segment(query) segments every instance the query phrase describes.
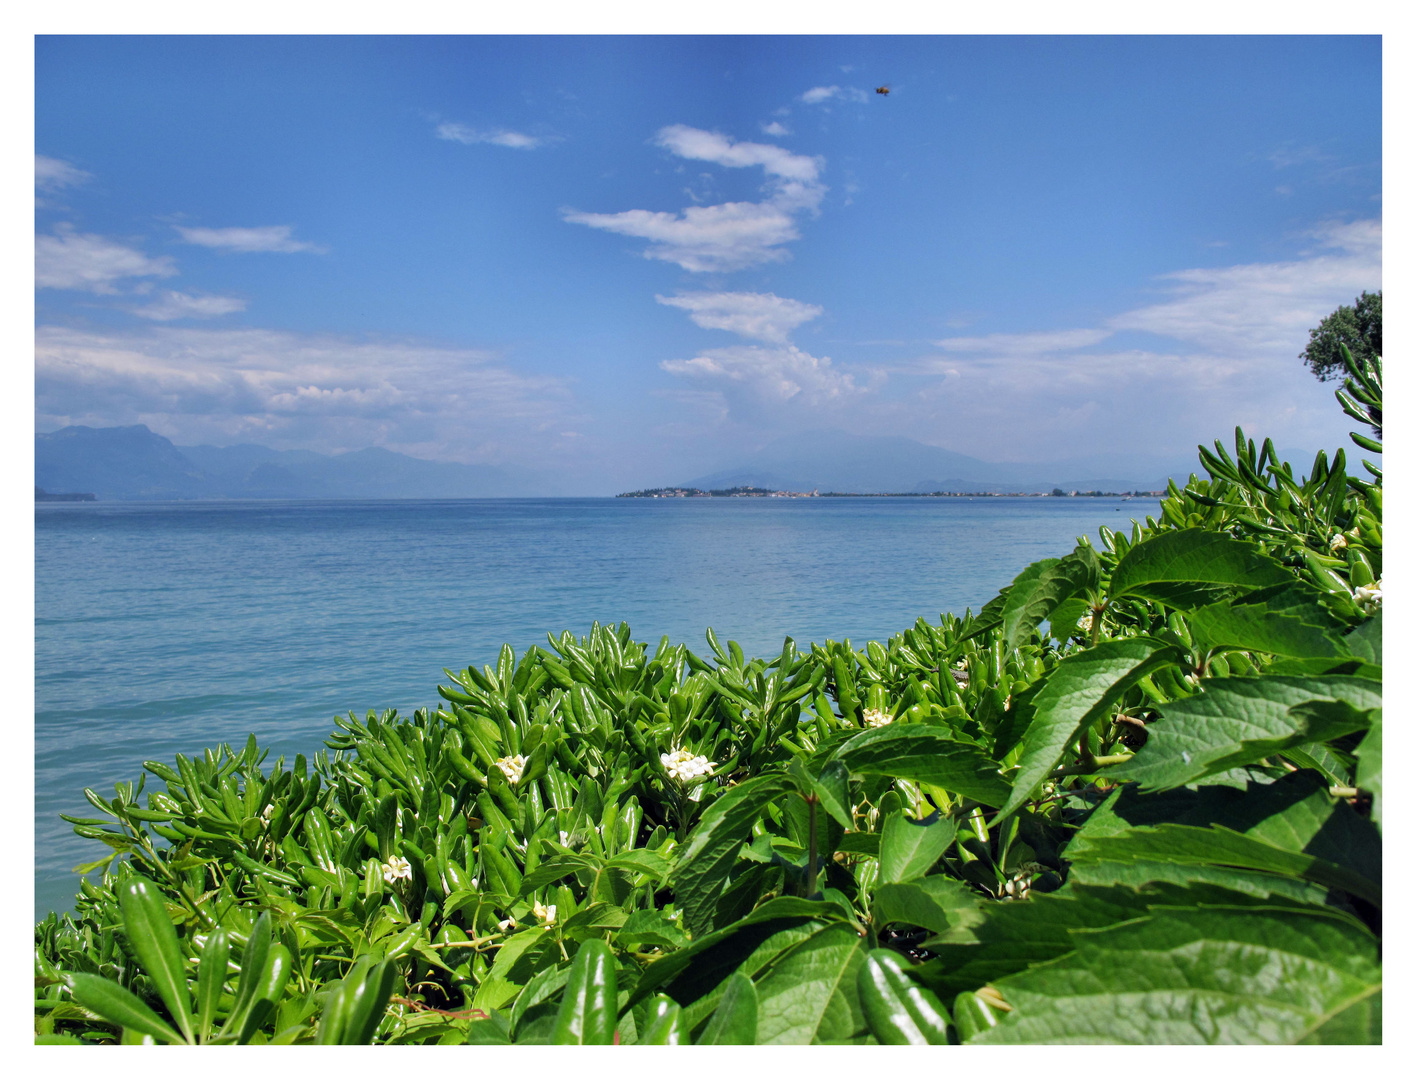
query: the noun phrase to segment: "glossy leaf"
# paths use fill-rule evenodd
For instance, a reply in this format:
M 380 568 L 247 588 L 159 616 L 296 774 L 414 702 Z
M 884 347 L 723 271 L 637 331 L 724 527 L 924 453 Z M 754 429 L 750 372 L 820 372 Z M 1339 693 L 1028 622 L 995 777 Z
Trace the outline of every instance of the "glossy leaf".
M 144 878 L 135 876 L 123 884 L 119 891 L 126 935 L 142 966 L 181 1031 L 186 1042 L 195 1042 L 192 1026 L 190 997 L 186 983 L 185 964 L 172 923 L 153 883 Z
M 882 828 L 879 853 L 880 880 L 884 882 L 905 882 L 924 875 L 931 869 L 955 838 L 957 827 L 953 820 L 933 814 L 928 819 L 917 821 L 907 817 L 902 810 L 885 818 Z
M 614 1042 L 617 1014 L 617 974 L 614 956 L 603 940 L 591 939 L 583 944 L 572 962 L 565 988 L 561 1007 L 552 1030 L 551 1043 L 558 1045 L 609 1045 Z
M 689 1033 L 684 1022 L 682 1009 L 676 1002 L 664 995 L 659 995 L 649 1003 L 649 1020 L 638 1041 L 640 1045 L 686 1045 L 690 1042 Z
M 65 973 L 64 979 L 70 987 L 73 998 L 77 1003 L 99 1015 L 109 1022 L 171 1044 L 179 1044 L 186 1041 L 182 1035 L 175 1031 L 134 994 L 108 979 L 85 973 Z
M 876 948 L 868 953 L 857 974 L 857 987 L 863 1013 L 872 1033 L 880 1043 L 890 1045 L 944 1045 L 948 1043 L 949 1019 L 946 1010 L 935 994 L 912 980 L 903 967 L 896 953 Z

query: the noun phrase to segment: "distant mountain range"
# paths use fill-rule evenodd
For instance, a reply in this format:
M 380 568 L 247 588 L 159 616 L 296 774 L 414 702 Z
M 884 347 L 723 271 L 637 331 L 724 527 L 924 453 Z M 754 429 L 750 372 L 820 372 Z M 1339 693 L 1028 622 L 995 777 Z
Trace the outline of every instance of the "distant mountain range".
M 374 447 L 330 456 L 309 451 L 280 451 L 257 445 L 179 447 L 142 425 L 107 428 L 73 426 L 35 437 L 36 486 L 51 492 L 93 492 L 101 500 L 146 500 L 236 498 L 463 498 L 543 495 L 543 478 L 529 470 L 428 461 Z
M 976 492 L 1076 490 L 1130 491 L 1163 489 L 1169 476 L 1181 483 L 1199 466 L 1195 459 L 1173 459 L 1137 454 L 1080 457 L 1035 464 L 992 463 L 904 438 L 853 436 L 841 431 L 815 431 L 781 438 L 742 459 L 737 465 L 685 481 L 684 486 L 705 489 L 752 486 L 791 491 L 886 492 Z

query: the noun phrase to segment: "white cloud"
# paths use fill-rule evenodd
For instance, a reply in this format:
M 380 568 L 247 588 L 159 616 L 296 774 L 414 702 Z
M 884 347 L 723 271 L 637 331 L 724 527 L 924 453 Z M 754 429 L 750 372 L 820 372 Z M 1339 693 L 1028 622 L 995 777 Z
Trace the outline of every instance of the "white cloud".
M 657 132 L 656 143 L 680 157 L 737 168 L 761 166 L 769 178 L 769 199 L 760 203 L 738 202 L 690 207 L 678 213 L 643 210 L 603 213 L 562 210 L 565 221 L 651 241 L 644 257 L 672 262 L 691 272 L 728 272 L 789 257 L 782 245 L 798 238 L 794 214 L 803 211 L 815 212 L 827 188 L 819 183 L 820 159 L 795 154 L 775 145 L 735 141 L 724 135 L 680 125 L 671 125 Z
M 798 100 L 802 103 L 810 105 L 823 103 L 832 100 L 844 100 L 856 102 L 864 102 L 869 100 L 869 95 L 860 89 L 834 85 L 814 87 L 808 90 L 799 96 Z
M 77 289 L 102 294 L 116 294 L 115 283 L 128 278 L 141 277 L 167 277 L 178 273 L 169 256 L 151 258 L 136 249 L 98 235 L 78 233 L 69 224 L 59 224 L 54 235 L 35 236 L 36 265 L 35 282 L 37 288 Z
M 62 160 L 35 154 L 35 186 L 37 190 L 50 191 L 78 185 L 93 178 L 90 174 Z
M 165 291 L 155 300 L 149 304 L 133 309 L 134 314 L 156 321 L 169 321 L 188 318 L 208 318 L 243 311 L 247 308 L 246 301 L 240 298 L 209 295 L 194 295 L 173 291 Z
M 819 316 L 823 309 L 818 306 L 791 299 L 781 298 L 771 293 L 724 292 L 712 293 L 700 292 L 667 297 L 656 295 L 657 302 L 688 311 L 693 322 L 704 328 L 728 330 L 742 336 L 777 343 L 787 343 L 788 334 L 798 326 Z
M 323 253 L 328 250 L 322 246 L 292 238 L 293 227 L 286 225 L 275 226 L 211 228 L 174 226 L 185 241 L 191 244 L 240 253 L 293 253 L 302 252 Z
M 1308 340 L 1307 332 L 1340 303 L 1349 303 L 1363 290 L 1381 287 L 1381 222 L 1365 220 L 1348 223 L 1331 223 L 1309 233 L 1318 246 L 1292 261 L 1185 270 L 1162 276 L 1162 282 L 1172 283 L 1168 300 L 1109 319 L 1107 325 L 1116 330 L 1142 330 L 1222 353 L 1239 356 L 1278 353 L 1296 355 Z
M 660 369 L 706 388 L 715 389 L 724 394 L 732 412 L 758 412 L 763 406 L 778 407 L 785 403 L 809 407 L 844 404 L 865 392 L 852 375 L 833 369 L 830 357 L 817 358 L 791 345 L 774 348 L 751 345 L 706 350 L 687 360 L 668 360 L 661 362 Z
M 127 333 L 106 333 L 43 325 L 36 332 L 36 421 L 39 427 L 147 423 L 180 443 L 255 441 L 280 448 L 297 447 L 330 452 L 375 444 L 417 456 L 465 461 L 531 459 L 544 456 L 559 431 L 572 429 L 578 420 L 563 380 L 517 373 L 484 351 L 445 348 L 408 340 L 372 340 L 256 329 L 153 328 Z
M 775 137 L 779 137 L 790 135 L 792 131 L 776 120 L 766 124 L 760 125 L 762 132 L 767 135 Z
M 438 138 L 470 145 L 486 143 L 516 149 L 534 149 L 548 144 L 554 140 L 548 137 L 538 137 L 504 129 L 494 129 L 481 131 L 460 123 L 452 122 L 445 122 L 438 125 L 435 132 Z
M 1070 330 L 1018 333 L 1000 333 L 977 337 L 957 337 L 944 339 L 935 343 L 938 347 L 950 352 L 972 352 L 1007 356 L 1030 355 L 1078 349 L 1096 344 L 1109 336 L 1112 331 L 1095 329 L 1075 329 Z

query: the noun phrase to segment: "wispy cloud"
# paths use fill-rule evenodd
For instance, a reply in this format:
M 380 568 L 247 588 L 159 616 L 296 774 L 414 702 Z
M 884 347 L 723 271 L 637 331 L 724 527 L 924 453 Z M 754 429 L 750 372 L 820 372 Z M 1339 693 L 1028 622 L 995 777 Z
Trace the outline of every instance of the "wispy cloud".
M 212 228 L 174 226 L 184 241 L 199 246 L 239 253 L 325 253 L 328 249 L 321 245 L 292 238 L 293 225 Z
M 42 428 L 81 422 L 100 425 L 145 423 L 180 442 L 260 441 L 270 445 L 332 451 L 378 445 L 420 456 L 468 461 L 540 458 L 576 420 L 568 388 L 561 379 L 518 373 L 484 351 L 444 348 L 410 340 L 376 340 L 253 329 L 152 328 L 128 333 L 108 333 L 44 325 L 36 331 L 36 421 Z
M 78 185 L 92 179 L 92 175 L 62 160 L 43 155 L 35 154 L 35 186 L 37 190 L 48 192 Z
M 869 100 L 869 95 L 865 92 L 856 88 L 833 85 L 813 87 L 801 94 L 798 99 L 802 104 L 815 105 L 834 100 L 842 100 L 856 102 L 864 102 Z
M 77 232 L 67 223 L 56 226 L 54 235 L 40 235 L 35 238 L 35 283 L 37 288 L 80 290 L 101 294 L 117 293 L 116 283 L 130 278 L 167 277 L 177 273 L 173 260 L 166 256 L 152 258 L 134 248 L 102 236 Z
M 637 209 L 615 213 L 589 213 L 569 209 L 562 212 L 565 221 L 651 241 L 644 257 L 672 262 L 691 272 L 728 272 L 789 257 L 782 245 L 798 238 L 794 214 L 816 211 L 826 190 L 819 180 L 821 159 L 794 154 L 776 145 L 736 141 L 724 135 L 674 124 L 658 131 L 655 142 L 677 156 L 737 168 L 760 166 L 768 176 L 769 199 L 759 203 L 735 202 L 686 208 L 678 213 Z
M 132 309 L 133 313 L 147 319 L 163 322 L 192 318 L 209 318 L 244 311 L 248 305 L 242 298 L 211 295 L 193 295 L 175 291 L 164 291 L 151 303 Z
M 781 137 L 791 134 L 791 130 L 777 120 L 772 122 L 760 125 L 761 131 L 765 134 L 774 137 Z
M 939 348 L 953 352 L 973 352 L 996 355 L 1032 355 L 1081 348 L 1096 344 L 1109 336 L 1112 331 L 1095 329 L 1075 329 L 1054 331 L 992 334 L 980 337 L 952 337 L 935 342 Z
M 551 137 L 530 135 L 505 129 L 479 130 L 464 124 L 453 122 L 444 122 L 437 126 L 435 133 L 438 138 L 467 145 L 488 144 L 517 149 L 534 149 L 547 145 L 555 140 Z
M 655 295 L 659 303 L 687 311 L 695 324 L 705 328 L 727 330 L 745 337 L 776 343 L 786 343 L 792 330 L 822 314 L 822 307 L 768 293 L 726 292 L 697 292 L 666 297 Z

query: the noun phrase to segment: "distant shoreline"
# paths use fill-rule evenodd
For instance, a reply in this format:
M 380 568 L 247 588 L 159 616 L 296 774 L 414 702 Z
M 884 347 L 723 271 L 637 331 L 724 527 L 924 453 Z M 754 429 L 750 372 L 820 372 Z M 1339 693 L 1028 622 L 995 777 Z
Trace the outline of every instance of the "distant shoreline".
M 655 488 L 617 494 L 615 498 L 848 498 L 1023 497 L 1027 498 L 1042 497 L 1159 498 L 1166 494 L 1165 490 L 1147 491 L 1064 491 L 1055 488 L 1052 492 L 963 492 L 959 491 L 899 492 L 798 492 L 751 487 L 737 487 L 726 489 L 670 488 Z

